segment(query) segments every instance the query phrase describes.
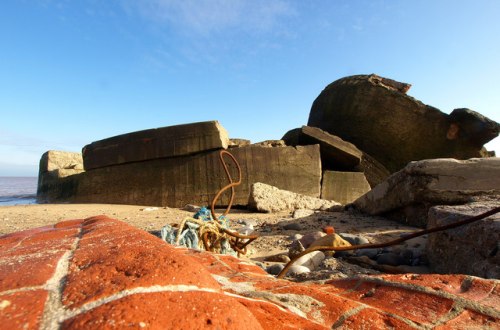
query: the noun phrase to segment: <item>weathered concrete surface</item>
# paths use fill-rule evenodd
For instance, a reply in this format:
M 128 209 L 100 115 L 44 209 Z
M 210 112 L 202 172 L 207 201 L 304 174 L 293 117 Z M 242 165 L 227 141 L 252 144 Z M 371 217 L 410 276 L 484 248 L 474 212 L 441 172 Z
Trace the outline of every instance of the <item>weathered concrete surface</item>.
M 291 146 L 319 144 L 320 148 L 323 170 L 348 171 L 364 172 L 371 187 L 373 187 L 385 180 L 391 174 L 385 167 L 372 157 L 360 150 L 353 144 L 343 140 L 337 136 L 331 134 L 316 127 L 302 126 L 303 127 L 290 130 L 282 138 L 286 144 Z
M 333 200 L 345 205 L 346 204 L 351 203 L 361 196 L 371 190 L 370 186 L 364 174 L 360 172 L 350 172 L 328 171 L 323 172 L 321 199 Z
M 369 155 L 365 153 L 363 153 L 360 164 L 353 170 L 360 172 L 363 172 L 368 182 L 372 188 L 379 184 L 385 180 L 389 177 L 391 173 L 379 162 L 375 159 Z
M 427 246 L 427 255 L 433 271 L 440 273 L 456 273 L 473 275 L 485 278 L 500 279 L 500 213 L 474 223 L 445 231 L 429 234 Z M 500 206 L 500 194 L 492 199 L 463 205 L 445 206 L 434 206 L 429 210 L 428 223 L 429 228 L 451 224 L 485 212 Z
M 356 146 L 316 127 L 302 126 L 301 128 L 292 130 L 286 133 L 282 139 L 288 145 L 296 146 L 297 145 L 304 145 L 319 144 L 320 146 L 322 160 L 324 169 L 350 170 L 360 164 L 362 153 Z
M 225 129 L 216 121 L 202 122 L 186 124 L 139 131 L 121 135 L 94 142 L 85 146 L 82 150 L 85 170 L 100 168 L 115 165 L 155 159 L 182 156 L 194 154 L 199 152 L 220 149 L 227 149 L 229 142 L 229 138 Z
M 39 165 L 39 169 L 37 193 L 38 202 L 44 202 L 51 198 L 48 196 L 53 193 L 52 188 L 59 183 L 61 178 L 81 173 L 83 172 L 83 162 L 81 153 L 50 150 L 44 153 L 41 157 Z M 56 191 L 54 195 L 58 195 Z
M 319 329 L 496 329 L 500 321 L 498 281 L 463 275 L 418 275 L 414 274 L 367 276 L 361 276 L 329 281 L 325 284 L 306 284 L 280 280 L 268 275 L 259 267 L 234 257 L 174 247 L 147 233 L 124 223 L 101 216 L 80 220 L 63 221 L 54 225 L 11 234 L 0 237 L 0 328 L 5 329 L 186 329 Z
M 354 202 L 355 207 L 365 213 L 373 215 L 381 214 L 393 211 L 401 212 L 399 220 L 415 226 L 426 227 L 427 211 L 431 205 L 452 204 L 462 204 L 470 201 L 473 196 L 488 195 L 500 193 L 500 158 L 477 158 L 468 160 L 442 159 L 425 160 L 412 162 L 402 170 L 392 175 L 384 182 L 380 184 Z
M 87 202 L 183 207 L 187 204 L 209 205 L 218 190 L 229 183 L 219 159 L 219 150 L 189 156 L 158 159 L 119 165 L 87 171 L 78 175 L 61 179 L 51 190 L 52 201 Z M 250 146 L 229 149 L 242 167 L 242 184 L 235 188 L 235 205 L 247 205 L 251 185 L 255 182 L 264 182 L 288 190 L 315 197 L 320 195 L 321 166 L 318 146 L 292 147 L 263 147 Z M 234 181 L 238 180 L 236 168 L 229 159 L 228 164 Z M 231 191 L 227 191 L 220 200 L 220 205 L 227 205 Z
M 276 212 L 286 210 L 304 209 L 317 210 L 337 210 L 341 209 L 341 204 L 335 201 L 327 200 L 299 194 L 290 191 L 278 189 L 278 188 L 268 184 L 257 182 L 252 185 L 248 202 L 248 206 L 251 208 L 261 212 Z
M 484 117 L 474 116 L 475 124 L 470 126 L 470 121 L 454 116 L 450 116 L 405 94 L 410 85 L 383 78 L 372 74 L 346 77 L 333 82 L 324 89 L 313 103 L 308 122 L 308 126 L 318 127 L 353 144 L 376 159 L 392 172 L 398 171 L 411 161 L 436 158 L 448 158 L 466 159 L 480 156 L 481 147 L 477 144 L 497 136 L 500 130 L 500 125 Z

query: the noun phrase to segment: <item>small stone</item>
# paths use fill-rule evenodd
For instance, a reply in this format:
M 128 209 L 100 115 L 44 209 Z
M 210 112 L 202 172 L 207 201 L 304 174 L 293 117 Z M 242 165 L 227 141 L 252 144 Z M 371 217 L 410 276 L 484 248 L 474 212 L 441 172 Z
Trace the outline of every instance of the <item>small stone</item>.
M 286 230 L 293 230 L 298 231 L 302 230 L 302 226 L 298 223 L 294 222 L 295 223 L 290 223 L 282 225 L 282 228 Z
M 148 207 L 140 209 L 142 211 L 148 212 L 155 211 L 159 209 L 158 207 Z
M 366 256 L 371 259 L 375 260 L 381 250 L 373 248 L 369 248 L 367 249 L 362 249 L 356 250 L 357 252 L 356 251 L 357 256 Z
M 293 212 L 293 216 L 291 216 L 295 219 L 302 218 L 310 216 L 314 214 L 314 211 L 309 209 L 297 209 Z
M 378 264 L 383 265 L 387 265 L 396 266 L 408 264 L 405 258 L 397 254 L 390 252 L 389 253 L 385 253 L 378 256 L 377 260 L 376 260 Z
M 304 248 L 308 248 L 313 242 L 322 237 L 326 235 L 325 233 L 318 231 L 310 233 L 309 233 L 302 236 L 302 238 L 300 238 L 300 241 Z
M 275 264 L 271 265 L 266 268 L 266 272 L 272 275 L 277 275 L 284 269 L 284 265 L 280 263 L 279 264 Z
M 272 255 L 265 258 L 264 260 L 270 262 L 276 262 L 287 263 L 291 260 L 290 259 L 286 254 L 279 254 L 275 255 Z
M 201 207 L 196 205 L 190 204 L 188 204 L 184 206 L 183 210 L 191 212 L 198 212 L 201 208 Z
M 251 226 L 255 227 L 259 225 L 258 224 L 257 220 L 253 219 L 244 219 L 236 221 L 240 224 L 242 224 L 246 226 Z
M 356 245 L 369 244 L 369 240 L 362 236 L 346 233 L 339 233 L 340 236 L 347 241 L 353 245 Z
M 296 265 L 292 265 L 289 270 L 288 269 L 287 275 L 298 275 L 304 273 L 308 273 L 312 271 L 308 268 L 308 267 Z
M 145 328 L 146 327 L 146 323 L 144 322 L 139 322 L 140 329 L 141 328 Z
M 303 235 L 298 233 L 294 233 L 296 234 L 291 235 L 288 239 L 292 241 L 298 240 L 302 239 Z M 302 243 L 304 246 L 303 242 Z
M 292 242 L 289 248 L 289 252 L 288 254 L 290 258 L 292 258 L 298 255 L 305 250 L 305 249 L 300 240 L 295 240 L 297 241 Z
M 312 271 L 314 270 L 321 265 L 322 261 L 325 259 L 325 255 L 323 252 L 319 251 L 314 251 L 312 252 L 307 254 L 303 256 L 296 260 L 294 264 L 298 266 L 304 266 L 308 268 Z
M 335 232 L 335 230 L 333 226 L 327 226 L 323 228 L 323 232 L 327 234 L 328 235 L 334 234 Z

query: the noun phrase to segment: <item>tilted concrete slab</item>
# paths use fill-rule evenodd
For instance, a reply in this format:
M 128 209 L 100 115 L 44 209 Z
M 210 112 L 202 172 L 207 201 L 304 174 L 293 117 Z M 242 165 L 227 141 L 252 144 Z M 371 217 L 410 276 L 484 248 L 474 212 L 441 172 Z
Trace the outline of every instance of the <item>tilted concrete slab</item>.
M 324 165 L 331 165 L 330 167 L 346 169 L 351 169 L 358 165 L 361 161 L 362 153 L 356 146 L 336 136 L 330 134 L 316 127 L 302 126 L 301 128 L 289 131 L 283 138 L 288 145 L 304 145 L 319 144 L 321 149 L 321 154 Z
M 395 218 L 411 225 L 425 227 L 427 220 L 427 212 L 430 206 L 444 204 L 462 204 L 470 201 L 473 196 L 488 195 L 500 193 L 500 158 L 475 158 L 467 160 L 445 159 L 436 159 L 411 162 L 402 170 L 392 175 L 384 182 L 378 185 L 369 192 L 357 199 L 354 203 L 355 207 L 365 213 L 376 215 L 391 212 L 399 212 Z
M 200 152 L 227 148 L 229 143 L 229 138 L 225 129 L 216 121 L 202 122 L 164 127 L 134 132 L 117 136 L 94 142 L 84 147 L 82 151 L 85 170 L 100 168 L 108 166 L 155 159 L 189 155 Z
M 290 146 L 319 144 L 320 148 L 323 170 L 348 171 L 364 172 L 367 180 L 372 188 L 386 179 L 391 174 L 384 166 L 375 159 L 357 148 L 354 144 L 348 142 L 317 127 L 303 126 L 300 128 L 292 129 L 285 134 L 282 139 Z
M 187 204 L 209 205 L 217 192 L 229 183 L 219 159 L 219 150 L 189 156 L 157 159 L 90 170 L 75 176 L 63 178 L 46 190 L 45 198 L 49 201 L 89 202 L 183 207 Z M 251 185 L 255 182 L 263 182 L 280 188 L 315 197 L 320 197 L 321 166 L 319 149 L 317 145 L 300 147 L 281 147 L 273 148 L 252 146 L 230 149 L 231 154 L 237 159 L 242 169 L 242 184 L 235 188 L 235 205 L 247 205 Z M 228 166 L 234 181 L 238 179 L 235 165 L 228 159 Z M 230 197 L 230 189 L 220 199 L 219 205 L 227 205 Z
M 342 204 L 346 204 L 351 203 L 361 196 L 371 190 L 370 186 L 364 174 L 360 172 L 325 171 L 323 174 L 321 199 L 334 200 Z

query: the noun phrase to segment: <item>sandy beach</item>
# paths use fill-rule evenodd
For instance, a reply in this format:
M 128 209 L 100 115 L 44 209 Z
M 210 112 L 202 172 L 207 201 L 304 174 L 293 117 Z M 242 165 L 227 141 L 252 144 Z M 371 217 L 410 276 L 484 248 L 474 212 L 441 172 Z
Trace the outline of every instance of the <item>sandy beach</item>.
M 333 226 L 338 233 L 343 232 L 362 235 L 372 243 L 384 242 L 400 237 L 403 233 L 414 232 L 417 228 L 410 227 L 379 217 L 368 217 L 353 213 L 345 212 L 316 212 L 310 216 L 294 218 L 293 212 L 287 211 L 276 213 L 256 213 L 232 208 L 228 216 L 232 229 L 236 230 L 242 227 L 241 220 L 251 220 L 255 225 L 255 231 L 261 236 L 251 244 L 248 257 L 256 261 L 261 261 L 268 256 L 288 251 L 288 247 L 294 234 L 304 234 L 316 231 L 320 231 L 326 226 Z M 166 224 L 173 224 L 180 223 L 184 218 L 193 216 L 193 212 L 175 208 L 128 205 L 98 204 L 35 204 L 30 205 L 4 206 L 0 207 L 0 235 L 48 225 L 52 225 L 63 220 L 76 219 L 83 219 L 98 215 L 105 215 L 125 222 L 136 227 L 155 234 Z M 402 248 L 421 249 L 425 246 L 425 238 L 416 238 L 401 246 Z M 284 230 L 283 225 L 291 223 L 296 223 L 300 226 L 300 230 Z M 218 215 L 224 210 L 217 210 Z

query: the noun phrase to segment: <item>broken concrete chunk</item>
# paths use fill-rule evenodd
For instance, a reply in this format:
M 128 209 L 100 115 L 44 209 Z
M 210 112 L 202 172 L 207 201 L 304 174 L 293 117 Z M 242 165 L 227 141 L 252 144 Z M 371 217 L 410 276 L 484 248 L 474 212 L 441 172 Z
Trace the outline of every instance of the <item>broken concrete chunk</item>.
M 316 127 L 303 126 L 297 131 L 293 130 L 285 134 L 283 140 L 289 145 L 304 145 L 319 144 L 320 148 L 323 166 L 324 169 L 352 169 L 360 163 L 362 155 L 362 152 L 352 144 L 326 132 Z
M 87 170 L 128 163 L 157 159 L 189 155 L 205 151 L 220 149 L 227 149 L 229 142 L 228 134 L 225 129 L 220 125 L 218 121 L 203 122 L 186 124 L 139 131 L 121 135 L 94 142 L 84 147 L 82 151 L 85 169 Z
M 243 139 L 231 138 L 229 141 L 228 147 L 231 148 L 242 147 L 247 146 L 251 144 L 251 141 L 246 139 Z
M 261 212 L 276 212 L 286 210 L 304 209 L 321 210 L 341 210 L 341 204 L 334 201 L 330 201 L 303 195 L 292 192 L 291 191 L 281 190 L 276 187 L 258 182 L 252 185 L 250 196 L 248 203 L 249 207 Z
M 372 74 L 346 77 L 333 82 L 324 89 L 313 103 L 308 122 L 308 126 L 318 127 L 351 143 L 379 161 L 391 172 L 399 171 L 411 161 L 447 157 L 461 159 L 480 157 L 481 148 L 478 144 L 487 142 L 498 134 L 498 124 L 493 122 L 493 125 L 487 124 L 493 121 L 475 118 L 480 125 L 474 125 L 473 134 L 458 134 L 456 138 L 447 138 L 447 133 L 453 123 L 452 117 L 405 94 L 407 87 L 402 84 Z M 472 131 L 469 124 L 458 124 L 462 132 Z M 491 131 L 490 127 L 497 127 Z
M 321 199 L 334 200 L 344 205 L 352 202 L 369 191 L 371 189 L 369 184 L 365 177 L 364 173 L 358 172 L 325 171 L 323 175 L 322 186 L 322 190 Z
M 61 169 L 74 170 L 83 170 L 83 161 L 81 153 L 60 151 L 49 150 L 42 155 L 40 160 L 39 169 L 39 173 L 43 173 Z
M 60 195 L 60 191 L 59 187 L 61 179 L 84 172 L 83 165 L 82 154 L 73 152 L 55 151 L 51 150 L 44 153 L 40 159 L 37 192 L 37 201 L 40 203 L 47 202 Z
M 386 179 L 391 174 L 385 167 L 372 157 L 360 150 L 354 145 L 338 137 L 316 127 L 305 126 L 288 131 L 282 138 L 287 144 L 293 146 L 319 144 L 320 146 L 322 165 L 323 170 L 349 171 L 364 172 L 371 187 L 373 187 Z
M 443 159 L 435 159 L 412 162 L 402 170 L 392 175 L 384 182 L 380 184 L 354 202 L 355 207 L 363 212 L 373 215 L 384 214 L 391 212 L 395 214 L 395 218 L 403 222 L 420 227 L 426 227 L 427 211 L 432 205 L 453 204 L 463 204 L 469 202 L 473 196 L 494 195 L 500 193 L 500 158 L 478 158 L 469 160 Z
M 215 194 L 223 187 L 229 184 L 219 159 L 219 150 L 188 156 L 156 159 L 143 162 L 137 162 L 96 169 L 73 176 L 71 180 L 60 180 L 49 189 L 40 192 L 40 198 L 52 202 L 91 202 L 178 207 L 183 207 L 187 204 L 210 205 Z M 272 185 L 306 195 L 318 197 L 320 193 L 321 167 L 318 146 L 269 148 L 250 146 L 230 149 L 242 168 L 242 184 L 235 188 L 234 205 L 247 205 L 251 185 L 255 182 L 265 182 Z M 217 205 L 227 205 L 230 197 L 230 190 L 221 196 Z M 236 168 L 232 162 L 228 160 L 228 166 L 234 181 L 238 180 Z
M 444 231 L 429 234 L 426 250 L 432 270 L 439 273 L 452 274 L 467 274 L 487 278 L 500 279 L 500 248 L 499 244 L 500 230 L 500 215 L 498 213 L 482 220 L 456 228 Z M 428 228 L 451 224 L 470 217 L 478 215 L 499 206 L 498 202 L 500 195 L 493 201 L 486 200 L 463 205 L 445 206 L 434 206 L 429 211 Z

